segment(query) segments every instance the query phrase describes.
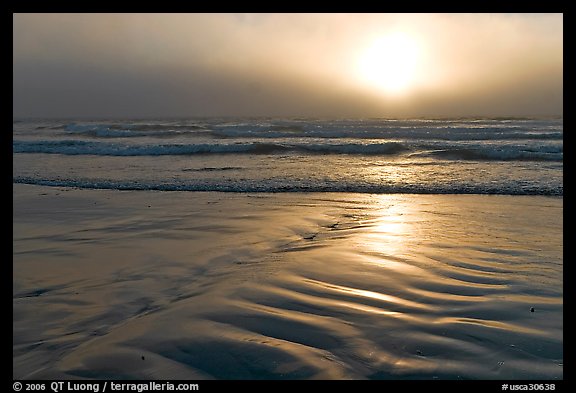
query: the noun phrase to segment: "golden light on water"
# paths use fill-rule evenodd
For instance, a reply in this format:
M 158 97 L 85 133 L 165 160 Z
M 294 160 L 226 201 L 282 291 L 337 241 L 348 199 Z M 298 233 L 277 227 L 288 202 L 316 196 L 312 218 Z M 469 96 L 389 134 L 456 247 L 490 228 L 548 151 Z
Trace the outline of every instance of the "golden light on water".
M 364 242 L 368 250 L 372 253 L 387 255 L 401 255 L 405 253 L 405 242 L 408 234 L 412 232 L 411 225 L 407 220 L 410 215 L 405 205 L 396 204 L 390 200 L 389 196 L 384 195 L 379 197 L 377 208 L 376 206 L 377 215 L 372 223 L 370 232 L 366 234 Z M 387 261 L 388 265 L 393 264 L 393 261 Z M 407 266 L 399 262 L 398 266 Z

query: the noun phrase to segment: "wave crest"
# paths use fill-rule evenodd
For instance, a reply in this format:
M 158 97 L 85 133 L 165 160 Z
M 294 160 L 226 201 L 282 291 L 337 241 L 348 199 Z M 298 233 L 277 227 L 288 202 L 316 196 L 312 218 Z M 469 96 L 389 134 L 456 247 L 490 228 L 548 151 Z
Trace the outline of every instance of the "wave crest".
M 563 146 L 548 146 L 532 147 L 521 145 L 496 145 L 492 146 L 472 145 L 446 145 L 398 142 L 364 143 L 277 143 L 254 142 L 178 144 L 127 144 L 80 140 L 50 140 L 28 141 L 15 140 L 13 144 L 13 153 L 36 153 L 74 155 L 136 156 L 184 155 L 207 154 L 264 154 L 268 155 L 283 154 L 293 152 L 303 154 L 338 154 L 361 155 L 396 155 L 408 152 L 413 156 L 427 157 L 454 160 L 483 160 L 506 161 L 516 160 L 535 161 L 563 161 Z

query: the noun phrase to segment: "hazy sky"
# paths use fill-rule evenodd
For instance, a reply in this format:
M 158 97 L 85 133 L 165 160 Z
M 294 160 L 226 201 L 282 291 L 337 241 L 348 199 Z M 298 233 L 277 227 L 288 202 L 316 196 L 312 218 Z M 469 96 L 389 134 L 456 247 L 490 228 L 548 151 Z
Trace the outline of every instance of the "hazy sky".
M 246 115 L 252 116 L 381 117 L 432 116 L 523 116 L 562 115 L 563 97 L 563 16 L 559 14 L 13 14 L 13 112 L 15 117 L 125 117 Z

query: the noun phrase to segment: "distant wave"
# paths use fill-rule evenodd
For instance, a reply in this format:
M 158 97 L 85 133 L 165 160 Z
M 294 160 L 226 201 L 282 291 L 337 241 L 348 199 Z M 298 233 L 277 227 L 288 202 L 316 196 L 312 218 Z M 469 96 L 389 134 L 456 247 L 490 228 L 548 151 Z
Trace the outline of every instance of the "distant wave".
M 220 138 L 291 138 L 298 137 L 335 139 L 342 138 L 367 139 L 396 139 L 437 140 L 470 141 L 495 140 L 561 140 L 564 132 L 558 131 L 534 131 L 494 128 L 436 128 L 412 128 L 408 127 L 395 129 L 384 128 L 378 129 L 332 129 L 320 128 L 307 130 L 303 129 L 295 129 L 283 130 L 275 128 L 268 128 L 260 129 L 253 127 L 234 127 L 223 129 L 215 129 L 212 134 Z
M 73 155 L 133 156 L 183 155 L 204 154 L 270 154 L 293 151 L 314 153 L 337 154 L 394 154 L 406 150 L 402 144 L 394 142 L 371 144 L 284 144 L 252 142 L 248 143 L 213 144 L 170 144 L 148 145 L 129 145 L 99 142 L 72 140 L 13 141 L 13 153 L 39 153 Z
M 421 155 L 433 156 L 450 160 L 460 160 L 465 161 L 469 160 L 480 161 L 484 160 L 505 161 L 563 161 L 563 153 L 562 148 L 549 148 L 543 147 L 540 151 L 529 150 L 525 148 L 509 147 L 504 148 L 457 148 L 424 152 Z
M 187 134 L 199 135 L 203 134 L 211 134 L 211 131 L 202 126 L 194 125 L 147 124 L 80 124 L 72 123 L 67 125 L 55 127 L 49 127 L 41 126 L 37 129 L 47 128 L 54 129 L 62 129 L 69 134 L 77 134 L 100 138 L 122 138 L 145 137 L 160 137 L 181 136 Z
M 320 138 L 389 139 L 452 140 L 456 141 L 473 140 L 561 140 L 563 136 L 562 126 L 545 123 L 514 123 L 498 122 L 468 123 L 464 124 L 451 122 L 415 121 L 393 122 L 394 121 L 376 122 L 313 122 L 309 124 L 293 123 L 256 122 L 242 123 L 219 123 L 214 121 L 210 123 L 183 124 L 161 123 L 126 123 L 82 124 L 72 123 L 64 125 L 49 126 L 43 125 L 36 128 L 62 130 L 68 134 L 78 134 L 98 138 L 170 137 L 176 136 L 195 137 L 203 135 L 218 138 Z
M 173 191 L 205 191 L 243 193 L 270 193 L 293 192 L 345 192 L 379 194 L 403 193 L 408 194 L 481 194 L 504 195 L 532 195 L 563 196 L 563 186 L 532 186 L 519 183 L 508 183 L 504 185 L 480 184 L 456 184 L 450 185 L 412 184 L 388 185 L 342 182 L 318 183 L 295 182 L 287 180 L 281 182 L 265 181 L 230 182 L 210 183 L 194 183 L 178 182 L 166 183 L 143 181 L 128 181 L 38 178 L 25 176 L 17 176 L 12 178 L 14 183 L 60 187 L 68 187 L 86 189 L 137 190 Z
M 287 150 L 284 146 L 273 144 L 250 143 L 244 144 L 170 144 L 148 145 L 129 145 L 100 142 L 73 140 L 60 140 L 56 141 L 13 141 L 13 153 L 39 153 L 73 155 L 130 156 L 187 155 L 197 154 L 256 153 L 271 153 L 278 150 Z
M 403 153 L 409 153 L 415 156 L 423 156 L 451 160 L 487 160 L 502 161 L 519 160 L 542 161 L 563 161 L 563 147 L 554 145 L 529 146 L 523 145 L 494 145 L 432 144 L 391 142 L 373 143 L 293 143 L 268 143 L 260 142 L 200 144 L 128 144 L 78 140 L 48 140 L 30 141 L 14 140 L 13 145 L 13 153 L 36 153 L 74 155 L 127 156 L 195 155 L 200 154 L 266 154 L 270 155 L 294 152 L 305 154 L 339 154 L 362 155 L 395 155 Z

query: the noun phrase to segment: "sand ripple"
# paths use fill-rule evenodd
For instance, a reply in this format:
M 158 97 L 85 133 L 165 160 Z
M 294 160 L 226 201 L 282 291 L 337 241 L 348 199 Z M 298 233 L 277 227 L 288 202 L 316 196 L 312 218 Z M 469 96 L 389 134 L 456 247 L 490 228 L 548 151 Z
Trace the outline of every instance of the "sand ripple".
M 247 195 L 194 194 L 193 204 L 180 193 L 117 194 L 113 207 L 128 209 L 115 218 L 95 215 L 88 226 L 79 220 L 66 231 L 46 225 L 31 235 L 15 232 L 14 347 L 14 378 L 357 379 L 550 379 L 563 377 L 562 252 L 561 199 L 533 197 L 381 196 L 341 194 L 328 198 L 324 195 L 268 195 L 254 199 Z M 129 209 L 144 194 L 156 209 Z M 33 246 L 52 250 L 41 261 L 30 257 Z M 39 268 L 40 264 L 58 264 L 60 274 Z M 76 190 L 77 198 L 95 198 Z

